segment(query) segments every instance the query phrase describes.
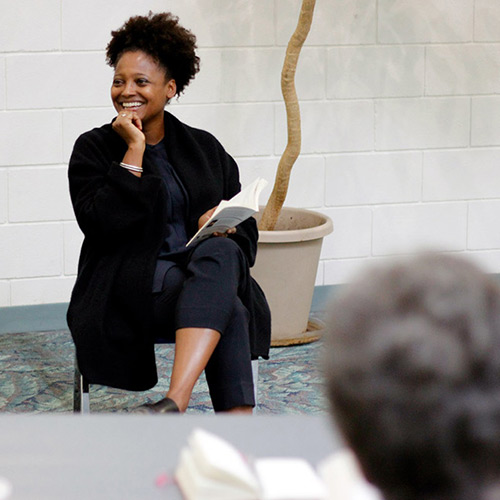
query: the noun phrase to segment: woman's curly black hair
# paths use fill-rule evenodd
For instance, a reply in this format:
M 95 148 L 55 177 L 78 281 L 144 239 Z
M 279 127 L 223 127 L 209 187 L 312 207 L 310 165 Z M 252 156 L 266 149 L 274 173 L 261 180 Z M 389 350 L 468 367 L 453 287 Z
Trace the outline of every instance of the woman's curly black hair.
M 127 20 L 121 28 L 111 32 L 112 37 L 106 49 L 106 62 L 114 69 L 123 52 L 140 50 L 146 53 L 165 69 L 167 76 L 175 80 L 177 88 L 177 96 L 181 94 L 200 68 L 200 61 L 195 52 L 196 47 L 196 38 L 194 34 L 180 25 L 177 17 L 168 12 L 155 14 L 150 11 L 148 16 L 134 16 Z

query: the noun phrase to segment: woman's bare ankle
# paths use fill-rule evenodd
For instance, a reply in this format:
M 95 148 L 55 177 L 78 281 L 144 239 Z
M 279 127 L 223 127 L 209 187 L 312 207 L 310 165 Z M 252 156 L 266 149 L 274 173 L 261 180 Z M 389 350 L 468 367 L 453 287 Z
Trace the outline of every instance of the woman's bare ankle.
M 253 408 L 254 407 L 245 405 L 246 406 L 239 406 L 231 408 L 225 411 L 228 413 L 241 414 L 252 414 L 253 412 Z
M 189 404 L 189 398 L 187 399 L 177 394 L 171 393 L 172 392 L 167 392 L 166 397 L 174 401 L 177 405 L 181 413 L 185 413 Z

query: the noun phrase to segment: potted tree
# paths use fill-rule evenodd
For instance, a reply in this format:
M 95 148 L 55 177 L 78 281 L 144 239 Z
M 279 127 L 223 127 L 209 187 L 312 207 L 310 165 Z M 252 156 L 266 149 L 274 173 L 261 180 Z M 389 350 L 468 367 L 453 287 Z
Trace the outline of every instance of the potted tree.
M 288 44 L 281 75 L 281 86 L 287 117 L 288 141 L 278 166 L 273 189 L 267 204 L 256 216 L 259 223 L 259 245 L 256 263 L 252 270 L 252 274 L 262 287 L 268 299 L 272 315 L 272 345 L 285 345 L 309 342 L 318 338 L 318 331 L 322 325 L 308 320 L 309 316 L 323 238 L 333 231 L 332 221 L 325 215 L 309 210 L 283 207 L 288 189 L 290 174 L 301 148 L 301 134 L 300 111 L 295 85 L 295 74 L 300 52 L 309 32 L 314 12 L 315 0 L 303 0 L 297 26 Z

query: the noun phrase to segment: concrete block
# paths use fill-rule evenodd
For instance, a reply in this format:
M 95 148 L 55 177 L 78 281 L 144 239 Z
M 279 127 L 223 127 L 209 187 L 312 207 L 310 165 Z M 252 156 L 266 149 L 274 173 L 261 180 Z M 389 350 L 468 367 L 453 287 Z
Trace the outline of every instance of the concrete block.
M 267 0 L 254 0 L 250 2 L 236 2 L 232 0 L 188 0 L 181 3 L 175 2 L 175 12 L 180 18 L 182 24 L 192 30 L 197 37 L 200 47 L 259 46 L 266 46 L 273 45 L 275 40 L 274 27 L 274 3 Z
M 281 99 L 280 78 L 281 70 L 284 54 L 282 49 L 270 48 L 261 48 L 259 49 L 230 49 L 222 51 L 222 97 L 225 102 L 266 101 L 275 101 Z
M 305 45 L 371 44 L 376 42 L 376 0 L 317 0 L 311 28 Z M 295 29 L 298 21 L 301 4 L 301 0 L 276 0 L 276 8 L 277 44 L 286 46 Z
M 255 104 L 202 105 L 198 106 L 192 105 L 181 105 L 171 108 L 172 113 L 176 115 L 180 120 L 192 126 L 207 130 L 216 136 L 230 154 L 236 156 L 268 155 L 272 153 L 274 142 L 273 132 L 274 128 L 274 109 L 272 104 Z
M 226 50 L 222 51 L 222 99 L 227 102 L 251 102 L 282 101 L 281 80 L 281 74 L 285 53 L 285 48 L 245 49 Z M 309 48 L 303 48 L 299 59 L 295 77 L 295 82 L 297 94 L 301 100 L 314 99 L 323 99 L 325 95 L 325 49 Z
M 73 219 L 74 215 L 69 195 L 67 175 L 67 166 L 59 167 L 16 168 L 9 171 L 9 222 L 24 222 L 55 221 Z
M 181 2 L 173 0 L 149 0 L 146 7 L 138 9 L 137 0 L 108 0 L 104 2 L 97 0 L 89 0 L 84 3 L 76 3 L 72 0 L 62 0 L 63 10 L 63 48 L 70 50 L 103 50 L 109 41 L 111 30 L 117 29 L 132 15 L 146 15 L 149 10 L 156 12 L 172 11 L 180 20 L 180 24 L 196 34 L 199 48 L 230 46 L 259 46 L 272 45 L 274 41 L 274 3 L 267 0 L 255 0 L 251 2 L 235 2 L 231 0 L 185 0 Z M 93 36 L 89 37 L 89 31 Z
M 470 45 L 462 44 L 453 44 L 455 45 L 431 46 L 426 48 L 426 95 L 454 95 L 487 94 L 500 92 L 500 54 L 497 46 L 481 44 Z
M 0 58 L 0 109 L 5 109 L 6 105 L 6 71 L 5 66 L 6 68 L 6 62 L 5 58 L 1 57 Z
M 59 0 L 62 6 L 62 46 L 64 50 L 76 51 L 81 50 L 104 50 L 111 37 L 111 31 L 120 28 L 129 17 L 135 15 L 146 15 L 150 9 L 154 12 L 171 11 L 176 11 L 175 5 L 180 3 L 172 0 L 149 0 L 147 6 L 139 6 L 136 0 L 108 0 L 104 2 L 97 0 L 87 0 L 83 2 L 76 2 L 72 0 Z
M 328 50 L 327 61 L 327 94 L 329 98 L 361 98 L 384 97 L 407 97 L 423 95 L 424 89 L 424 48 L 419 46 L 387 46 L 383 47 L 375 46 L 366 47 L 358 46 L 356 47 L 336 47 Z
M 376 101 L 376 150 L 393 150 L 431 148 L 466 147 L 469 145 L 470 127 L 470 100 L 465 98 L 410 98 L 406 99 L 391 99 Z
M 69 302 L 73 285 L 74 287 L 75 277 L 58 277 L 56 278 L 45 278 L 21 280 L 13 280 L 11 283 L 11 306 L 57 303 L 65 303 Z
M 67 109 L 62 111 L 63 135 L 63 154 L 64 162 L 68 162 L 76 140 L 81 134 L 94 128 L 99 127 L 110 122 L 116 116 L 116 112 L 110 102 L 109 106 L 105 108 L 85 109 Z
M 64 54 L 22 55 L 14 56 L 7 59 L 7 109 L 47 109 L 65 107 L 86 107 L 105 106 L 110 104 L 109 91 L 112 79 L 112 70 L 103 63 L 103 53 L 86 53 L 80 54 L 66 53 Z M 91 84 L 88 75 L 92 75 Z
M 285 202 L 285 206 L 304 208 L 316 210 L 324 205 L 324 159 L 320 157 L 299 156 L 292 170 L 287 196 Z M 271 193 L 274 184 L 277 167 L 279 162 L 279 158 L 262 158 L 237 159 L 240 170 L 240 180 L 242 185 L 246 186 L 258 177 L 262 177 L 268 181 L 268 184 L 260 196 L 260 204 L 265 205 Z
M 2 244 L 0 248 L 0 279 L 21 278 L 32 278 L 46 276 L 59 276 L 62 272 L 62 251 L 63 245 L 62 226 L 58 224 L 45 224 L 14 225 L 0 226 L 0 240 Z
M 473 149 L 471 150 L 428 152 L 424 153 L 423 194 L 424 201 L 442 201 L 496 198 L 500 198 L 500 180 L 498 176 L 498 166 L 500 162 L 500 150 Z
M 500 3 L 489 0 L 475 0 L 474 25 L 474 39 L 477 41 L 500 41 Z
M 8 281 L 0 281 L 0 307 L 7 307 L 11 306 L 10 297 L 10 282 Z
M 473 36 L 474 0 L 452 0 L 424 1 L 416 2 L 412 0 L 378 0 L 378 42 L 393 44 L 417 43 L 451 43 L 471 41 Z
M 324 283 L 324 264 L 323 262 L 319 262 L 318 265 L 317 273 L 315 282 L 315 286 L 322 286 Z
M 301 102 L 302 154 L 356 151 L 365 151 L 374 149 L 374 106 L 372 102 L 366 101 L 337 101 L 333 102 Z M 286 135 L 287 129 L 284 105 L 276 105 L 276 144 L 275 153 L 280 155 L 286 145 Z
M 367 208 L 341 208 L 337 209 L 322 209 L 321 212 L 328 216 L 333 220 L 334 232 L 324 238 L 321 256 L 322 260 L 333 259 L 366 257 L 371 254 L 372 226 L 372 211 Z
M 469 206 L 468 221 L 468 249 L 476 250 L 491 249 L 500 249 L 500 231 L 498 231 L 498 223 L 500 216 L 500 200 L 492 200 L 486 201 L 470 202 Z
M 7 222 L 8 218 L 8 171 L 5 169 L 0 169 L 0 224 Z
M 0 113 L 0 136 L 4 145 L 0 150 L 0 165 L 35 165 L 61 163 L 62 159 L 62 125 L 61 112 L 54 110 L 44 111 L 8 112 Z M 27 147 L 27 138 L 29 138 L 29 147 Z
M 469 251 L 466 253 L 466 257 L 473 261 L 477 265 L 481 267 L 486 273 L 496 274 L 500 274 L 500 250 L 491 250 L 489 251 Z
M 221 101 L 221 90 L 222 82 L 229 76 L 222 70 L 221 55 L 221 49 L 203 49 L 198 51 L 198 55 L 200 58 L 200 71 L 190 83 L 178 100 L 176 98 L 170 102 L 173 106 L 178 102 L 183 104 L 214 103 Z
M 327 72 L 326 55 L 326 49 L 320 48 L 314 48 L 304 47 L 301 52 L 298 63 L 296 72 L 295 81 L 297 95 L 300 100 L 313 100 L 324 99 L 326 95 L 326 76 Z
M 273 158 L 251 157 L 249 158 L 235 158 L 238 164 L 240 175 L 240 180 L 242 187 L 246 186 L 252 182 L 258 177 L 262 177 L 268 181 L 268 185 L 264 189 L 261 194 L 259 201 L 260 205 L 265 205 L 271 193 L 279 160 L 278 157 Z
M 288 206 L 312 209 L 319 208 L 324 206 L 324 191 L 325 165 L 323 157 L 309 157 L 299 156 L 292 169 L 287 197 L 285 203 Z
M 3 1 L 1 6 L 2 18 L 2 28 L 0 32 L 0 51 L 4 52 L 60 50 L 60 29 L 61 25 L 60 0 L 18 0 L 14 2 Z
M 353 278 L 365 269 L 369 265 L 373 262 L 374 258 L 357 258 L 353 259 L 341 259 L 324 261 L 324 285 L 332 285 L 343 284 L 351 282 Z
M 64 274 L 68 276 L 77 274 L 78 266 L 78 261 L 83 240 L 83 235 L 76 222 L 68 222 L 63 225 L 64 249 Z
M 326 206 L 333 206 L 377 204 L 388 203 L 404 203 L 420 201 L 421 191 L 422 154 L 418 152 L 404 153 L 362 154 L 353 154 L 329 156 L 326 161 Z
M 472 98 L 471 125 L 471 145 L 476 146 L 491 146 L 500 145 L 500 97 L 496 96 L 490 96 L 486 97 L 476 97 Z
M 461 251 L 465 249 L 467 233 L 467 203 L 449 203 L 445 204 L 432 204 L 385 206 L 374 209 L 373 230 L 373 255 L 387 255 L 405 253 L 410 253 L 420 250 L 434 250 Z

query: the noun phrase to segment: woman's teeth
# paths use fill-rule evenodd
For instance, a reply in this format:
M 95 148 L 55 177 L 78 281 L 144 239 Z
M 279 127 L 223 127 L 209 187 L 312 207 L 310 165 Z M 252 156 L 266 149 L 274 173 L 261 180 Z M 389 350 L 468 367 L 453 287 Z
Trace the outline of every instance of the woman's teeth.
M 143 104 L 139 102 L 132 102 L 130 103 L 122 103 L 122 106 L 126 109 L 136 108 L 141 106 Z

